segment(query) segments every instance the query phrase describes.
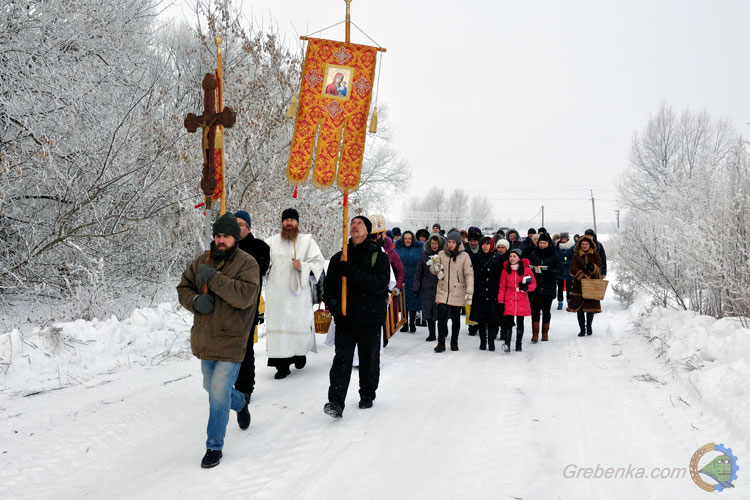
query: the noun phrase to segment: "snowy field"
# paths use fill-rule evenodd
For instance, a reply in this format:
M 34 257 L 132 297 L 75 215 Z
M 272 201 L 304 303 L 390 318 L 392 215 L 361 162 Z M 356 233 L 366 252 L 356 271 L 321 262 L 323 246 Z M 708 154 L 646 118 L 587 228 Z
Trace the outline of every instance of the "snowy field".
M 271 499 L 680 499 L 707 498 L 685 471 L 694 452 L 708 442 L 731 447 L 740 467 L 738 478 L 719 498 L 750 499 L 750 481 L 744 471 L 750 452 L 750 390 L 750 332 L 729 320 L 718 321 L 689 313 L 647 308 L 643 300 L 626 309 L 610 293 L 594 323 L 594 336 L 578 339 L 575 314 L 554 310 L 549 343 L 530 344 L 529 324 L 522 353 L 478 351 L 479 340 L 462 327 L 459 352 L 434 353 L 422 327 L 416 334 L 398 333 L 382 354 L 380 389 L 372 410 L 357 409 L 357 374 L 355 369 L 343 419 L 334 421 L 323 413 L 333 350 L 318 337 L 319 354 L 309 354 L 307 366 L 283 380 L 273 380 L 274 369 L 266 367 L 264 338 L 256 346 L 257 383 L 251 404 L 252 425 L 242 432 L 231 413 L 222 463 L 215 469 L 201 470 L 208 408 L 198 361 L 189 354 L 188 331 L 192 316 L 172 303 L 137 311 L 127 320 L 61 323 L 42 333 L 21 335 L 17 331 L 0 334 L 0 499 L 187 499 L 224 498 Z M 597 469 L 625 470 L 627 477 L 594 478 Z

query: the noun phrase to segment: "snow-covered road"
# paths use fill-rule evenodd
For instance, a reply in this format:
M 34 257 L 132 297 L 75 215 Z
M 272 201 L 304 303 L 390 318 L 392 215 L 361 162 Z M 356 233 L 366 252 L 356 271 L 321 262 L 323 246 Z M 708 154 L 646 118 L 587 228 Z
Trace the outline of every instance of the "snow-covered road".
M 459 352 L 434 353 L 422 327 L 416 335 L 398 333 L 383 353 L 380 386 L 373 410 L 357 409 L 357 374 L 355 369 L 343 420 L 333 420 L 323 413 L 332 349 L 319 343 L 319 353 L 309 355 L 307 367 L 278 382 L 265 364 L 264 341 L 256 345 L 258 377 L 251 406 L 252 422 L 249 431 L 240 431 L 232 412 L 221 464 L 215 469 L 201 470 L 208 407 L 197 360 L 172 360 L 155 366 L 124 369 L 98 375 L 84 384 L 28 397 L 5 393 L 0 398 L 0 499 L 190 499 L 197 498 L 298 499 L 667 499 L 706 498 L 685 471 L 695 449 L 709 442 L 731 444 L 740 461 L 750 455 L 746 438 L 675 377 L 644 337 L 629 330 L 624 309 L 610 298 L 594 322 L 594 336 L 578 339 L 575 314 L 554 310 L 549 342 L 532 345 L 527 331 L 523 353 L 478 351 L 478 337 L 469 337 L 463 325 Z M 587 478 L 585 469 L 624 469 L 627 478 Z M 741 476 L 734 489 L 723 493 L 726 498 L 750 498 L 749 482 Z M 655 467 L 657 474 L 678 475 L 672 479 L 652 478 Z M 638 468 L 643 468 L 646 478 L 636 478 Z

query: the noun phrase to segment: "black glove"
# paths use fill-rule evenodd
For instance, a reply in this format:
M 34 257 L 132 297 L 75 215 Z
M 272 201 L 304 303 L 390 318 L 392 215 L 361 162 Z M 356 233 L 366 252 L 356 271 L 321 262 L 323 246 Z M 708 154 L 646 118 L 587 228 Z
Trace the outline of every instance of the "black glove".
M 349 261 L 340 261 L 339 264 L 339 268 L 342 276 L 347 276 L 347 277 L 351 276 L 354 272 L 354 268 L 353 267 Z
M 193 301 L 193 308 L 196 313 L 203 314 L 207 314 L 213 312 L 215 299 L 213 295 L 209 294 L 202 294 L 195 297 Z
M 588 263 L 584 268 L 584 272 L 588 273 L 586 274 L 590 274 L 592 273 L 594 269 L 594 265 L 592 263 Z
M 527 292 L 528 290 L 528 284 L 526 283 L 521 282 L 520 284 L 519 282 L 519 290 L 522 292 Z
M 504 315 L 505 305 L 504 303 L 498 303 L 497 308 L 499 316 L 503 316 Z
M 199 283 L 209 284 L 210 282 L 217 272 L 215 268 L 202 263 L 200 265 L 196 276 Z

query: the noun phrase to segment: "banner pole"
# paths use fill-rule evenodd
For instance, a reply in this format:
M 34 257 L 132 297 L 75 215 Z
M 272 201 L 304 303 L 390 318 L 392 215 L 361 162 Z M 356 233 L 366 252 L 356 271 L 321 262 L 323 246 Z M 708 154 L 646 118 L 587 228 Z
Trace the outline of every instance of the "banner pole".
M 348 206 L 348 193 L 344 193 L 343 206 L 343 220 L 342 233 L 343 237 L 342 248 L 342 260 L 347 262 L 348 258 Z M 350 43 L 350 25 L 351 21 L 350 12 L 350 4 L 352 0 L 345 0 L 346 5 L 345 40 L 346 43 Z M 347 316 L 347 303 L 346 299 L 347 295 L 347 280 L 345 276 L 342 279 L 342 284 L 341 311 L 343 316 Z

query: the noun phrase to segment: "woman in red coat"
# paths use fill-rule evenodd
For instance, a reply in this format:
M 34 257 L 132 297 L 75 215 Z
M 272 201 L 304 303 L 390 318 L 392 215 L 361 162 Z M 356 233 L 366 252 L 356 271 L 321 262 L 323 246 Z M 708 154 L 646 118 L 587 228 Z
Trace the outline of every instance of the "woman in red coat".
M 530 268 L 528 259 L 521 259 L 522 250 L 517 248 L 510 251 L 508 261 L 504 264 L 504 268 L 501 273 L 498 297 L 499 308 L 503 313 L 501 337 L 504 342 L 503 349 L 506 353 L 510 351 L 510 342 L 515 317 L 516 331 L 516 351 L 522 351 L 522 341 L 524 329 L 524 316 L 531 316 L 531 310 L 528 293 L 536 289 L 536 281 Z

